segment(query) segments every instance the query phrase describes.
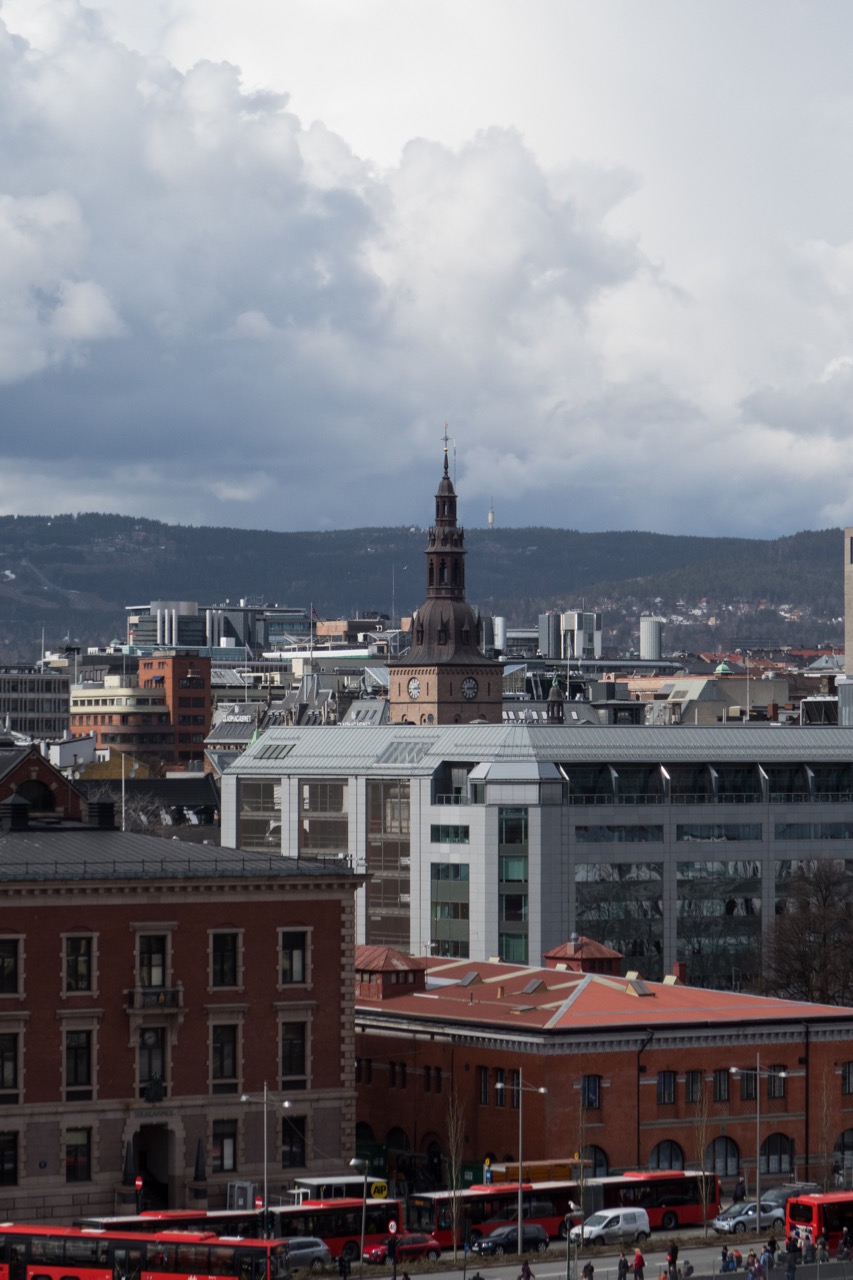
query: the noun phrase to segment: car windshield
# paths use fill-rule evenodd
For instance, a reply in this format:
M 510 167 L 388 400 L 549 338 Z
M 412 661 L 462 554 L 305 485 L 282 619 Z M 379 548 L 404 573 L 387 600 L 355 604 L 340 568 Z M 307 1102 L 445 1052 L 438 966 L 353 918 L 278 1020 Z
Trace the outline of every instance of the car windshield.
M 585 1220 L 585 1226 L 597 1227 L 602 1226 L 607 1222 L 610 1216 L 609 1214 L 599 1213 L 595 1213 Z

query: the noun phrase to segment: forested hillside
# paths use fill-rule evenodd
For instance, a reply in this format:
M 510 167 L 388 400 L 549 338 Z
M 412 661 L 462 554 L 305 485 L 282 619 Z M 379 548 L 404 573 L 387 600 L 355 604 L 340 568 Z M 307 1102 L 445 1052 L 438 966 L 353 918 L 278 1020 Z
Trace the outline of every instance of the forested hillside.
M 40 647 L 43 629 L 48 647 L 56 647 L 67 634 L 94 645 L 124 634 L 124 606 L 163 597 L 212 603 L 241 598 L 315 608 L 323 618 L 379 611 L 395 616 L 411 612 L 423 598 L 425 531 L 418 528 L 380 528 L 299 533 L 174 526 L 144 519 L 100 514 L 81 514 L 52 517 L 0 517 L 0 657 L 5 661 L 31 659 Z M 467 530 L 467 596 L 484 613 L 506 615 L 511 625 L 534 625 L 537 614 L 551 608 L 602 608 L 616 645 L 629 646 L 638 613 L 646 609 L 684 619 L 688 639 L 697 638 L 711 619 L 710 637 L 691 649 L 745 635 L 752 641 L 808 644 L 841 642 L 843 537 L 839 529 L 801 533 L 775 541 L 667 536 L 641 532 L 585 533 L 547 528 Z M 671 643 L 681 624 L 673 621 L 667 637 Z

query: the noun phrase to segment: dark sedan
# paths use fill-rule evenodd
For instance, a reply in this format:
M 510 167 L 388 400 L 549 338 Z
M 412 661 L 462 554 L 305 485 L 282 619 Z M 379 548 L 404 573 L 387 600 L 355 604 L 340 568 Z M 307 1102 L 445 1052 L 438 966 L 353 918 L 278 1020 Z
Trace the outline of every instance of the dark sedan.
M 533 1252 L 544 1253 L 548 1247 L 548 1237 L 544 1228 L 537 1224 L 524 1224 L 522 1230 L 522 1250 L 518 1249 L 518 1235 L 517 1226 L 505 1226 L 497 1229 L 489 1235 L 485 1236 L 473 1243 L 472 1251 L 482 1256 L 500 1256 L 504 1254 L 513 1254 Z

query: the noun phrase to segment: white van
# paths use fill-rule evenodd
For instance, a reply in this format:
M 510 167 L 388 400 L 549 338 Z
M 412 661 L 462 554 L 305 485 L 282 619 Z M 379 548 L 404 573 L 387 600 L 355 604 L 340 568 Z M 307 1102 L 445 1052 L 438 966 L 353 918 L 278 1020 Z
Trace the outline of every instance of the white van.
M 649 1238 L 650 1232 L 649 1218 L 645 1209 L 637 1208 L 618 1208 L 593 1213 L 581 1224 L 572 1228 L 570 1234 L 571 1240 L 576 1243 L 639 1243 Z

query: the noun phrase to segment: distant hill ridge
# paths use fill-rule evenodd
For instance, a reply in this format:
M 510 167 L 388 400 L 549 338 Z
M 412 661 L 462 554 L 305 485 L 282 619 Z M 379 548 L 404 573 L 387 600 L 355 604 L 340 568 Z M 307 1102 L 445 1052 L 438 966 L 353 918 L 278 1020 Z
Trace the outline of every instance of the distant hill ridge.
M 124 606 L 162 598 L 220 602 L 242 598 L 315 608 L 325 618 L 378 610 L 404 616 L 419 604 L 425 594 L 424 528 L 366 528 L 317 532 L 279 532 L 173 525 L 147 519 L 107 514 L 83 513 L 52 516 L 0 516 L 0 645 L 8 655 L 23 632 L 28 647 L 43 626 L 50 645 L 71 631 L 90 644 L 124 633 Z M 466 529 L 468 597 L 482 612 L 506 616 L 511 625 L 534 624 L 538 613 L 550 608 L 594 607 L 621 602 L 670 614 L 682 600 L 689 608 L 703 595 L 711 608 L 747 602 L 757 611 L 789 604 L 816 621 L 823 636 L 843 612 L 842 530 L 807 531 L 774 540 L 666 535 L 637 531 L 583 533 L 576 530 L 533 528 Z

